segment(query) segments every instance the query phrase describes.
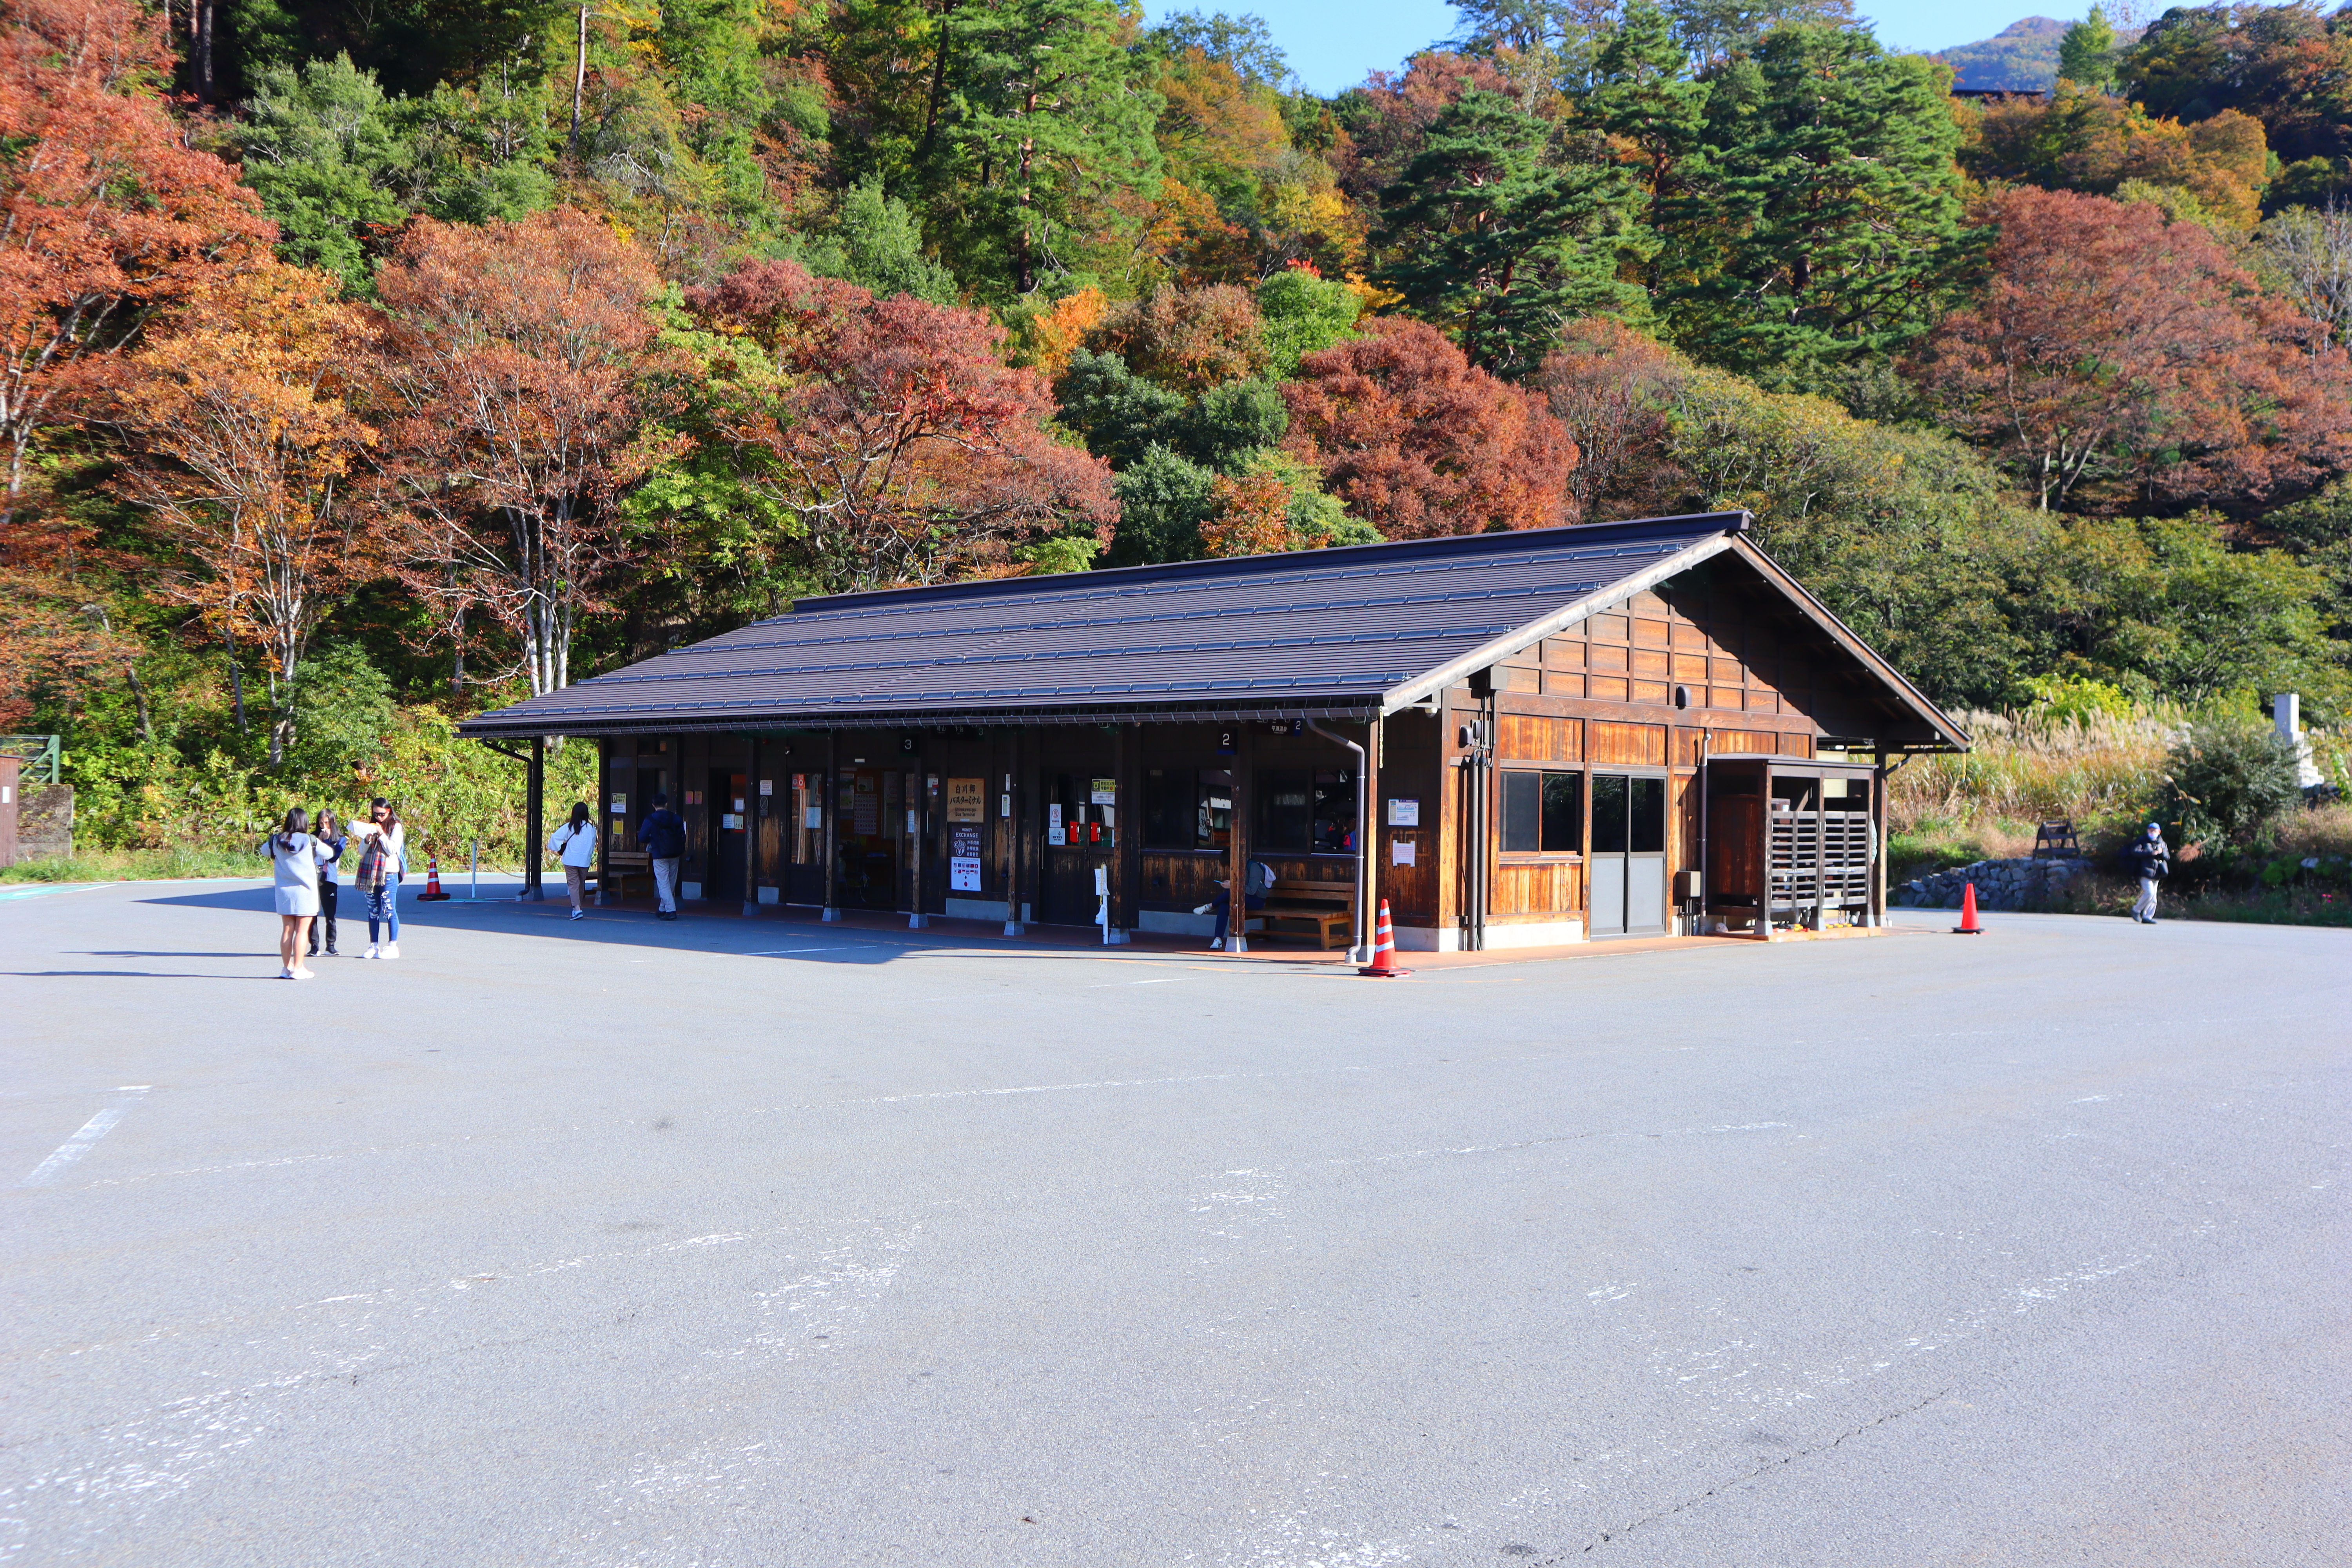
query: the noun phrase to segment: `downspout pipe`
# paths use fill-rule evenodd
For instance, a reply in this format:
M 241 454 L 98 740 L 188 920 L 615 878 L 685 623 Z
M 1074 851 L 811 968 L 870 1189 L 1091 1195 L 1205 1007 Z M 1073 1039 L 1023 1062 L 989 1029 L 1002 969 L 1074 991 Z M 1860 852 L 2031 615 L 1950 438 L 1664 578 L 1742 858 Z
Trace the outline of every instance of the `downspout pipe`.
M 1371 963 L 1370 913 L 1367 907 L 1370 877 L 1371 832 L 1370 819 L 1372 804 L 1367 787 L 1368 755 L 1363 745 L 1325 727 L 1318 720 L 1307 719 L 1305 725 L 1311 732 L 1352 751 L 1357 756 L 1358 805 L 1356 843 L 1354 944 L 1349 955 L 1349 963 Z

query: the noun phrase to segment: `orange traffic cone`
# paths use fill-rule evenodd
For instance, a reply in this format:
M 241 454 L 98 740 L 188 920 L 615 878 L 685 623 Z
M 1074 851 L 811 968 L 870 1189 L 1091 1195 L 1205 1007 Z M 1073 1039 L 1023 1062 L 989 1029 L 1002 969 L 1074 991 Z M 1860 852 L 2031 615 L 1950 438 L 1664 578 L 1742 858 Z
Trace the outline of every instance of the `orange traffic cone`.
M 1412 972 L 1398 966 L 1395 961 L 1395 952 L 1389 903 L 1384 898 L 1379 907 L 1372 962 L 1370 965 L 1360 967 L 1359 974 L 1370 977 L 1405 977 Z
M 1981 934 L 1982 929 L 1979 921 L 1975 889 L 1973 882 L 1965 884 L 1961 922 L 1954 930 L 1954 934 Z
M 419 901 L 437 901 L 448 900 L 450 895 L 443 891 L 438 881 L 437 871 L 437 858 L 428 858 L 428 878 L 426 889 L 419 896 Z

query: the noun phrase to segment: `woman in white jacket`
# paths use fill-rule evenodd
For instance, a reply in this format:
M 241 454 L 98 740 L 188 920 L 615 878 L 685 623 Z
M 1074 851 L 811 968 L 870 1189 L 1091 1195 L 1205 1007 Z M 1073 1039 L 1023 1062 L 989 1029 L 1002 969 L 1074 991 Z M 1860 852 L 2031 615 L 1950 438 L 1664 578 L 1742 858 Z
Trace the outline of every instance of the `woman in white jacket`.
M 332 858 L 334 850 L 310 834 L 307 813 L 299 806 L 287 812 L 278 830 L 263 842 L 259 852 L 274 860 L 274 905 L 281 920 L 281 979 L 308 980 L 314 976 L 304 962 L 304 942 L 310 921 L 320 912 L 319 867 Z
M 570 819 L 551 837 L 548 847 L 558 856 L 563 868 L 572 907 L 570 919 L 578 920 L 584 917 L 583 902 L 586 874 L 596 864 L 597 833 L 588 804 L 582 802 L 574 804 Z

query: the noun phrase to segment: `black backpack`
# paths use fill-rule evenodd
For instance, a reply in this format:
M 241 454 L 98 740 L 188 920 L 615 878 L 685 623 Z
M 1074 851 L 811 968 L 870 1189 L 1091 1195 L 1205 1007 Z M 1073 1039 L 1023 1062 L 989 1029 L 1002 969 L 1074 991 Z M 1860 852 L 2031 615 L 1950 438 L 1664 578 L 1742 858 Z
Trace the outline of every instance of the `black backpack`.
M 649 819 L 647 841 L 650 858 L 671 859 L 682 858 L 685 848 L 685 837 L 682 821 L 672 812 L 665 808 Z

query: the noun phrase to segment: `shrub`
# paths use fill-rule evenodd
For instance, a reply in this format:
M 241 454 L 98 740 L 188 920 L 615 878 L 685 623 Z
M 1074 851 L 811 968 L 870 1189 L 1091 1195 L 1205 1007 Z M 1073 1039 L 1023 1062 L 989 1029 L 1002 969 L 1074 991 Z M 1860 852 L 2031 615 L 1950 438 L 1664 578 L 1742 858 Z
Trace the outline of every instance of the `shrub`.
M 2294 750 L 2271 731 L 2247 722 L 2217 720 L 2200 722 L 2169 750 L 2156 814 L 2159 820 L 2179 823 L 2185 841 L 2215 846 L 2244 843 L 2299 801 Z

